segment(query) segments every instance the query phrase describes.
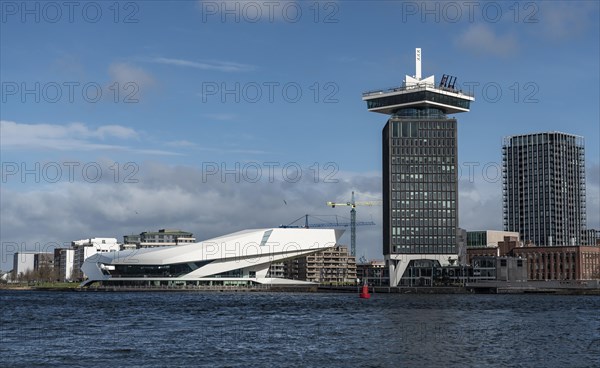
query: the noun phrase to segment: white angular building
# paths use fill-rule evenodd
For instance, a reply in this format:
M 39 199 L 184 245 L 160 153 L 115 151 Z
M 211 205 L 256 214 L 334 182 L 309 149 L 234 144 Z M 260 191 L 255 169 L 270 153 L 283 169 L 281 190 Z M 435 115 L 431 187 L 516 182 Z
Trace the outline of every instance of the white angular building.
M 88 276 L 81 273 L 81 268 L 84 263 L 85 259 L 90 257 L 96 254 L 100 254 L 119 251 L 120 249 L 120 244 L 118 243 L 116 238 L 91 238 L 87 239 L 72 241 L 72 247 L 74 251 L 73 270 L 72 279 L 76 280 L 80 280 Z
M 335 246 L 344 230 L 323 229 L 269 228 L 263 229 L 245 230 L 196 243 L 177 246 L 129 250 L 107 253 L 99 253 L 86 259 L 81 269 L 89 277 L 81 286 L 87 286 L 98 281 L 103 285 L 128 286 L 182 286 L 225 285 L 248 286 L 258 284 L 306 284 L 301 281 L 267 277 L 270 264 L 322 251 Z

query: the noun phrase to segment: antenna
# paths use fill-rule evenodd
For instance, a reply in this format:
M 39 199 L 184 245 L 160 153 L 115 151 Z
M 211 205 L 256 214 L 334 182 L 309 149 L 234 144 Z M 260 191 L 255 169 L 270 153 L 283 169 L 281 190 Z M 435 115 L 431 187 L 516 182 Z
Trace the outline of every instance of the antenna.
M 415 78 L 418 80 L 422 79 L 421 78 L 421 48 L 416 48 L 415 58 L 416 64 L 416 71 Z

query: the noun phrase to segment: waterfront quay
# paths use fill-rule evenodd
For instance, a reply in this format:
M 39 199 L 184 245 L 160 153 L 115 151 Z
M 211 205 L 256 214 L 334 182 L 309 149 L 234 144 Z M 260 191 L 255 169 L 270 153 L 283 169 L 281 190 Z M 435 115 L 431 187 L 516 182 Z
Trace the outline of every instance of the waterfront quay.
M 574 281 L 558 281 L 550 280 L 548 281 L 531 281 L 513 282 L 491 281 L 476 282 L 466 283 L 461 286 L 433 286 L 419 287 L 401 286 L 397 287 L 383 286 L 370 286 L 369 291 L 374 294 L 380 293 L 419 294 L 468 294 L 477 293 L 500 294 L 523 294 L 530 293 L 549 294 L 572 295 L 600 295 L 600 280 Z M 319 285 L 318 292 L 358 292 L 359 287 L 353 286 Z

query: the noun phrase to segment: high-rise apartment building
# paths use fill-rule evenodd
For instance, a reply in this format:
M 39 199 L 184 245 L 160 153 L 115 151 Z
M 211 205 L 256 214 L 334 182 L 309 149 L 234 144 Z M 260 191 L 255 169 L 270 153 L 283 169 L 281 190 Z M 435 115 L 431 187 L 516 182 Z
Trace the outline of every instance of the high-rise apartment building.
M 586 217 L 585 164 L 584 137 L 558 132 L 541 133 L 511 136 L 504 139 L 502 150 L 503 162 L 503 208 L 504 230 L 519 232 L 524 243 L 532 243 L 539 246 L 556 246 L 579 245 L 586 243 Z

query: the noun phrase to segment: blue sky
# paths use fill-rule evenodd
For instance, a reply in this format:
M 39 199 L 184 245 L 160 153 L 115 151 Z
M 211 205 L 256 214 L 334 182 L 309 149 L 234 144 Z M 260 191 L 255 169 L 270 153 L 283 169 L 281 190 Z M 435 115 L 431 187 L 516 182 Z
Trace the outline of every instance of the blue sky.
M 449 74 L 459 77 L 457 86 L 476 93 L 471 112 L 459 115 L 459 159 L 463 167 L 460 194 L 460 225 L 468 229 L 501 228 L 500 182 L 484 178 L 481 168 L 488 163 L 490 177 L 499 163 L 502 137 L 509 135 L 554 130 L 585 136 L 588 186 L 588 227 L 600 227 L 599 5 L 595 2 L 427 2 L 373 1 L 274 2 L 258 1 L 140 1 L 119 3 L 75 2 L 72 9 L 58 3 L 30 2 L 3 2 L 0 16 L 1 142 L 2 167 L 1 212 L 2 269 L 10 269 L 10 254 L 16 249 L 48 249 L 57 243 L 95 236 L 119 237 L 127 233 L 171 227 L 192 231 L 201 239 L 244 228 L 285 224 L 305 214 L 349 216 L 345 209 L 327 209 L 325 200 L 346 201 L 353 189 L 361 200 L 381 198 L 381 131 L 387 116 L 368 112 L 360 97 L 363 91 L 400 85 L 405 74 L 414 75 L 414 48 L 423 48 L 423 76 Z M 379 223 L 359 231 L 358 255 L 381 259 L 381 209 L 362 208 L 358 218 Z M 477 164 L 471 181 L 466 170 Z

